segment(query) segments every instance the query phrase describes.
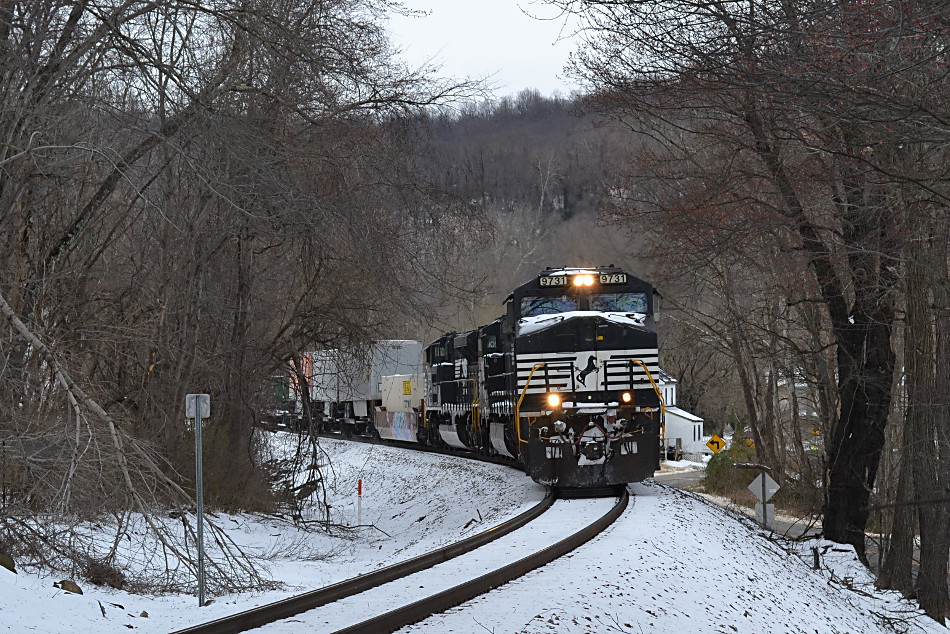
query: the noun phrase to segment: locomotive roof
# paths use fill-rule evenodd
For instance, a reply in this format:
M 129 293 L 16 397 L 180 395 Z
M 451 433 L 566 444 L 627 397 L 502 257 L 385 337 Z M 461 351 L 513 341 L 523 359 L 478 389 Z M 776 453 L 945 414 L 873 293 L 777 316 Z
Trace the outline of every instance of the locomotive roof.
M 521 296 L 527 291 L 535 292 L 541 290 L 554 290 L 550 287 L 542 288 L 539 283 L 539 278 L 551 276 L 568 276 L 588 274 L 598 275 L 605 274 L 623 274 L 627 276 L 627 286 L 640 286 L 656 293 L 651 284 L 629 273 L 623 269 L 612 264 L 606 266 L 584 267 L 548 267 L 531 279 L 515 288 L 505 300 L 507 302 L 517 296 Z
M 625 273 L 626 271 L 612 264 L 604 266 L 584 267 L 546 267 L 540 274 L 555 275 L 591 273 Z

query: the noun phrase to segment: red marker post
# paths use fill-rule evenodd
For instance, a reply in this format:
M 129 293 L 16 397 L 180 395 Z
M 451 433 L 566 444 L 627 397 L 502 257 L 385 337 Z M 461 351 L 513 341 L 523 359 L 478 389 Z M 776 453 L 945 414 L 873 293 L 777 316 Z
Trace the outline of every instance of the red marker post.
M 362 479 L 358 479 L 358 484 L 357 488 L 358 492 L 357 509 L 357 526 L 361 525 L 361 510 L 362 488 Z

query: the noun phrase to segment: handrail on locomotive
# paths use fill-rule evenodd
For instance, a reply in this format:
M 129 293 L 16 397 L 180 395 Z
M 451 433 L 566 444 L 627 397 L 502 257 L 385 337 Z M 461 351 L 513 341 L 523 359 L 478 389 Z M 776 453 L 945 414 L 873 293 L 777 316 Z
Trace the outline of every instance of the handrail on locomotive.
M 523 402 L 529 386 L 535 372 L 546 365 L 543 363 L 538 363 L 533 366 L 525 385 L 521 392 L 521 393 L 515 408 L 515 421 L 516 435 L 519 445 L 519 454 L 520 452 L 520 444 L 527 444 L 528 441 L 524 440 L 521 433 L 520 420 L 520 408 Z

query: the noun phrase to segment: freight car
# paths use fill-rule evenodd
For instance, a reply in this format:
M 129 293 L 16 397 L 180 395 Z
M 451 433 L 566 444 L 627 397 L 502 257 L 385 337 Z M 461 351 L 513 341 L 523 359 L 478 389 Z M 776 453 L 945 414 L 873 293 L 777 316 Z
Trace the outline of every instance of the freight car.
M 340 431 L 344 433 L 361 435 L 372 432 L 373 413 L 381 406 L 384 376 L 404 374 L 419 374 L 423 346 L 416 340 L 380 340 L 360 349 L 332 349 L 306 353 L 301 357 L 303 372 L 306 377 L 306 387 L 294 382 L 299 426 L 303 415 L 302 399 L 304 394 L 309 394 L 308 408 L 319 431 Z

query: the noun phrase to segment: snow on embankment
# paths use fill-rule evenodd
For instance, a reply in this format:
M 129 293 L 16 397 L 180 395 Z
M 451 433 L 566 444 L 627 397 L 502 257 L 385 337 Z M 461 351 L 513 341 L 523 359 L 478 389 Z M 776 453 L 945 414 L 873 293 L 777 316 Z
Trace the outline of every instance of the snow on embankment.
M 437 546 L 452 543 L 498 523 L 537 503 L 545 494 L 544 488 L 534 483 L 520 471 L 507 467 L 465 460 L 453 457 L 375 445 L 330 440 L 324 442 L 334 465 L 329 481 L 333 494 L 334 518 L 342 523 L 357 524 L 357 480 L 362 479 L 361 523 L 374 525 L 376 529 L 361 529 L 360 544 L 379 554 L 372 557 L 387 565 L 420 554 Z M 366 559 L 366 553 L 361 553 L 359 559 Z
M 823 558 L 824 570 L 812 571 L 809 551 L 799 558 L 768 539 L 753 523 L 687 494 L 652 484 L 633 486 L 632 508 L 600 538 L 550 565 L 474 601 L 407 629 L 414 632 L 577 633 L 621 632 L 644 633 L 719 632 L 729 634 L 793 633 L 947 632 L 944 628 L 921 616 L 894 593 L 875 593 L 869 576 L 850 554 L 829 543 Z M 516 470 L 378 446 L 322 440 L 334 466 L 327 470 L 332 520 L 342 524 L 356 524 L 356 480 L 363 479 L 362 523 L 375 523 L 378 528 L 360 528 L 352 539 L 300 531 L 287 522 L 259 515 L 217 515 L 217 520 L 248 552 L 264 558 L 273 578 L 288 584 L 285 590 L 251 595 L 216 597 L 210 606 L 198 609 L 194 595 L 151 597 L 99 588 L 78 579 L 85 595 L 72 595 L 51 586 L 62 577 L 40 577 L 18 565 L 19 575 L 0 567 L 0 632 L 167 632 L 267 603 L 409 557 L 500 522 L 540 499 L 544 491 Z M 841 584 L 844 576 L 852 577 L 858 593 Z M 894 630 L 881 625 L 888 618 L 898 622 Z M 274 439 L 288 441 L 292 436 L 279 434 Z
M 654 484 L 633 486 L 632 508 L 600 538 L 555 562 L 477 600 L 407 628 L 402 632 L 517 632 L 521 634 L 614 632 L 668 634 L 717 632 L 729 634 L 798 633 L 947 632 L 944 628 L 922 616 L 895 593 L 875 593 L 870 575 L 855 561 L 854 552 L 842 553 L 843 547 L 828 543 L 822 571 L 811 570 L 810 542 L 801 558 L 780 547 L 750 521 L 731 514 L 696 497 Z M 850 576 L 857 591 L 844 587 L 843 576 Z M 897 622 L 896 630 L 884 626 L 885 621 Z
M 517 470 L 442 456 L 366 444 L 331 440 L 320 440 L 331 462 L 323 471 L 327 480 L 332 522 L 353 527 L 357 522 L 357 480 L 363 479 L 362 524 L 376 525 L 352 530 L 302 531 L 286 520 L 254 514 L 216 515 L 216 521 L 227 530 L 232 539 L 266 568 L 274 580 L 285 584 L 284 590 L 213 598 L 211 605 L 199 609 L 195 595 L 145 596 L 98 587 L 76 578 L 84 594 L 69 594 L 51 585 L 65 576 L 33 574 L 18 564 L 18 575 L 0 567 L 0 632 L 137 632 L 164 633 L 278 600 L 303 591 L 315 589 L 408 558 L 498 524 L 540 500 L 545 491 Z M 293 434 L 275 434 L 269 438 L 276 454 L 286 456 L 295 443 Z

